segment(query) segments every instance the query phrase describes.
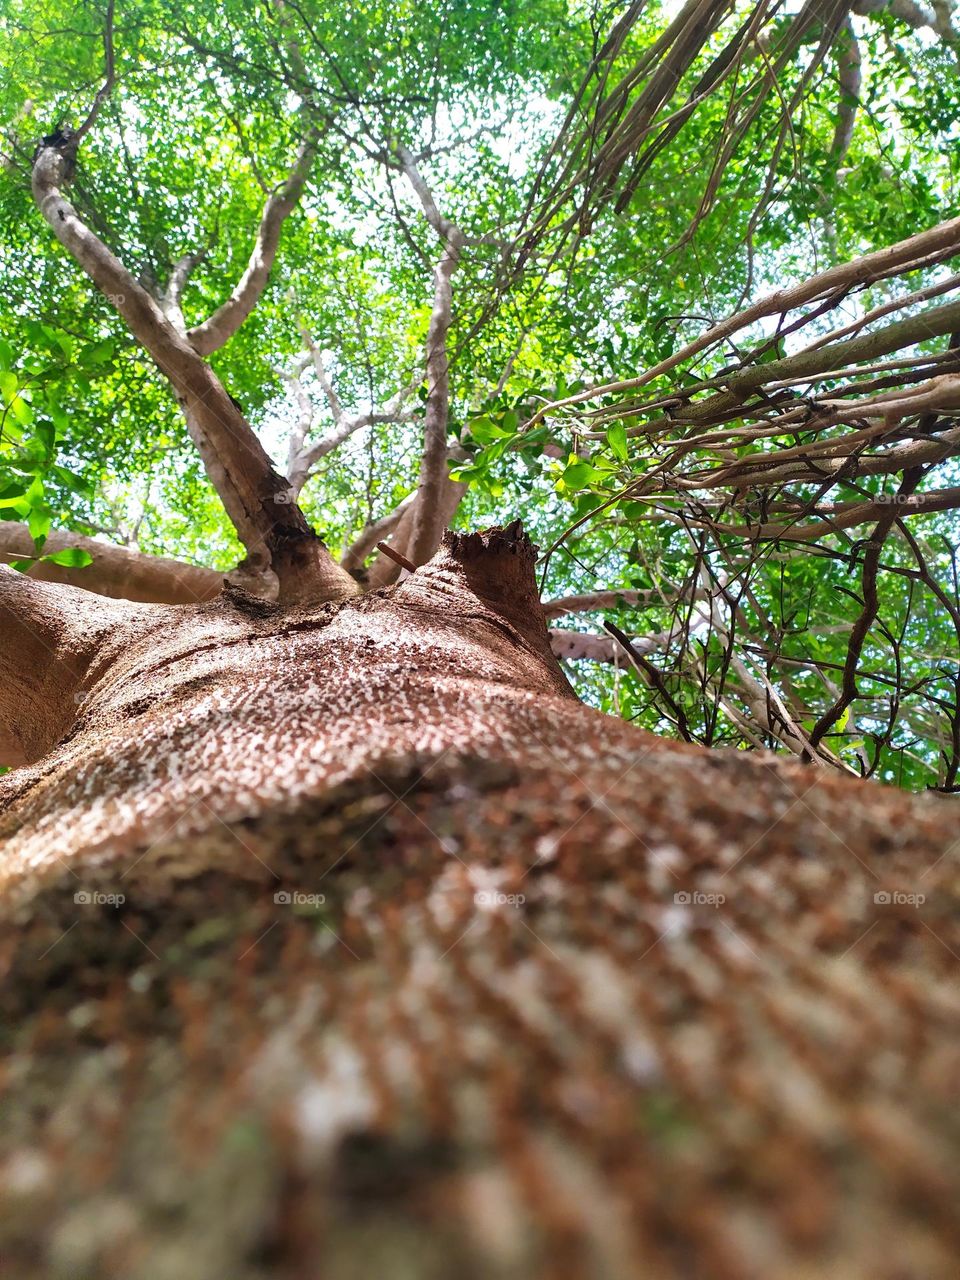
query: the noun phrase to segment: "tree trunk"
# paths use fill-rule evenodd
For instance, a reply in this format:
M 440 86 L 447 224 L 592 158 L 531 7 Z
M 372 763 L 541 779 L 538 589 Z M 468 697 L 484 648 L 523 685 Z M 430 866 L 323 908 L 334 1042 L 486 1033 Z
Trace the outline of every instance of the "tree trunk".
M 919 799 L 764 756 L 707 751 L 661 740 L 578 704 L 551 654 L 527 539 L 515 527 L 446 539 L 437 556 L 396 588 L 315 606 L 274 605 L 229 587 L 215 601 L 179 606 L 121 604 L 0 570 L 0 598 L 19 618 L 0 632 L 7 651 L 1 733 L 26 763 L 0 780 L 0 959 L 5 971 L 0 1071 L 0 1251 L 6 1277 L 285 1278 L 765 1277 L 955 1276 L 958 1039 L 956 810 L 946 799 Z M 26 703 L 47 713 L 18 728 Z

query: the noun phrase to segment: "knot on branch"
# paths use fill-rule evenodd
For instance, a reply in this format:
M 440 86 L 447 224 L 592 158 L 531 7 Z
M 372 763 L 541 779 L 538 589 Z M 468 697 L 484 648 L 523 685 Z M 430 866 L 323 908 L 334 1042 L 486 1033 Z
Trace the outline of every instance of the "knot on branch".
M 52 133 L 43 136 L 37 143 L 34 150 L 32 160 L 36 161 L 45 149 L 53 149 L 66 156 L 75 159 L 80 141 L 80 132 L 68 126 L 60 125 Z

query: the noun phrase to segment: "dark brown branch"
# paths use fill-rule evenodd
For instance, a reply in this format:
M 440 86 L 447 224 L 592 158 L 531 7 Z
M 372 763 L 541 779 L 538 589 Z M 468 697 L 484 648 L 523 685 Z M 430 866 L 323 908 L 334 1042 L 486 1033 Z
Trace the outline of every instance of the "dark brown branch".
M 678 731 L 683 739 L 688 742 L 693 741 L 683 708 L 677 703 L 667 688 L 661 672 L 651 663 L 638 653 L 628 637 L 611 621 L 605 620 L 603 624 L 605 629 L 619 642 L 631 661 L 660 696 L 675 719 Z
M 815 750 L 823 738 L 858 695 L 857 676 L 864 644 L 879 607 L 877 580 L 880 558 L 884 542 L 897 517 L 897 507 L 892 504 L 878 521 L 864 551 L 862 577 L 863 608 L 854 623 L 845 660 L 840 694 L 818 720 L 810 735 L 810 747 Z M 919 467 L 905 473 L 897 495 L 903 497 L 911 494 L 923 475 Z
M 411 573 L 415 573 L 418 566 L 384 542 L 381 541 L 376 544 L 377 549 L 403 569 Z

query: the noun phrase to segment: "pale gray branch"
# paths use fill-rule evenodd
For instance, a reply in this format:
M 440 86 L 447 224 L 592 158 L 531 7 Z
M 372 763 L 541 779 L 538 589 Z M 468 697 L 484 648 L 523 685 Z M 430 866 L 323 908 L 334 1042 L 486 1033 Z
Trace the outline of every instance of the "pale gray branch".
M 275 470 L 252 428 L 213 371 L 155 301 L 87 226 L 60 189 L 69 176 L 71 158 L 55 145 L 42 146 L 34 162 L 32 183 L 35 202 L 56 236 L 124 320 L 172 386 L 209 475 L 241 539 L 254 558 L 270 559 L 280 579 L 282 593 L 288 598 L 329 599 L 356 591 L 356 584 L 339 568 L 313 533 L 296 504 L 290 501 L 288 484 Z
M 298 417 L 290 438 L 286 468 L 286 474 L 293 491 L 298 494 L 311 475 L 316 464 L 357 432 L 371 426 L 409 421 L 415 411 L 401 407 L 414 393 L 423 379 L 419 376 L 392 396 L 382 407 L 348 417 L 326 368 L 322 353 L 301 321 L 298 326 L 307 354 L 287 373 L 281 372 L 281 377 L 289 385 L 298 405 Z M 318 424 L 311 398 L 302 381 L 302 373 L 311 365 L 326 399 L 335 428 L 310 446 L 305 443 Z
M 837 117 L 831 147 L 835 164 L 839 166 L 847 153 L 853 134 L 861 87 L 861 59 L 859 47 L 849 16 L 843 26 L 836 50 L 840 94 Z
M 298 203 L 315 157 L 319 135 L 316 127 L 311 126 L 300 144 L 295 161 L 287 177 L 271 195 L 266 202 L 248 264 L 230 297 L 206 320 L 189 331 L 188 337 L 195 350 L 202 355 L 208 355 L 218 350 L 233 336 L 255 308 L 267 284 L 275 260 L 283 225 Z
M 622 605 L 633 607 L 640 605 L 654 605 L 663 603 L 662 597 L 654 589 L 640 590 L 620 590 L 613 589 L 559 598 L 551 601 L 543 602 L 543 610 L 546 617 L 553 618 L 569 614 L 594 611 Z

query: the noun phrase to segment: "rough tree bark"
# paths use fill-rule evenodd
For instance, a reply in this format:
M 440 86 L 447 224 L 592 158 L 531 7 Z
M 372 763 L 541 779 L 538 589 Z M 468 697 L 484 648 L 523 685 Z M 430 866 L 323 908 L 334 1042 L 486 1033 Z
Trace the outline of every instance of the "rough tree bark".
M 116 602 L 0 569 L 3 740 L 24 764 L 0 780 L 0 961 L 4 969 L 0 1078 L 0 1251 L 7 1275 L 166 1277 L 661 1277 L 954 1276 L 956 1252 L 957 943 L 957 850 L 953 807 L 779 761 L 666 743 L 578 704 L 550 653 L 528 540 L 515 527 L 446 539 L 437 557 L 395 588 L 327 604 L 272 605 L 228 587 L 215 601 L 177 607 Z

